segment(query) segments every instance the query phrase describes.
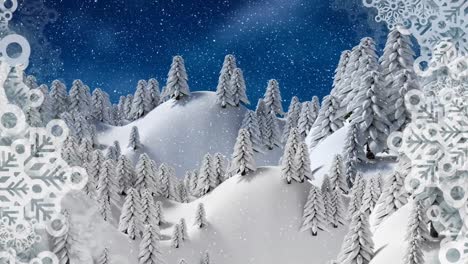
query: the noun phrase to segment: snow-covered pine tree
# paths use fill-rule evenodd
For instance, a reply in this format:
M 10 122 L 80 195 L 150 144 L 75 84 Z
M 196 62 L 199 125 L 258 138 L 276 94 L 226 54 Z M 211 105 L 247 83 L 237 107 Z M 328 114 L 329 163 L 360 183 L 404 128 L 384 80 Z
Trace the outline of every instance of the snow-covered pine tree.
M 170 198 L 170 190 L 171 186 L 170 181 L 170 171 L 169 167 L 166 163 L 162 163 L 159 167 L 158 172 L 158 177 L 159 181 L 158 190 L 160 195 L 165 198 Z
M 126 98 L 125 103 L 123 109 L 123 117 L 127 120 L 132 120 L 131 112 L 133 103 L 133 95 L 130 94 L 126 96 Z
M 373 211 L 378 201 L 380 194 L 378 179 L 377 177 L 372 177 L 367 183 L 362 200 L 362 205 L 361 210 L 369 214 Z
M 171 246 L 174 248 L 179 248 L 182 240 L 181 236 L 181 232 L 179 224 L 175 224 L 174 227 L 172 236 L 171 241 Z
M 162 207 L 162 203 L 161 201 L 157 201 L 155 204 L 155 211 L 156 223 L 159 227 L 162 224 L 166 222 L 164 217 L 164 213 Z
M 144 189 L 146 189 L 152 194 L 158 193 L 156 191 L 156 186 L 154 172 L 152 168 L 152 166 L 151 161 L 149 157 L 146 153 L 141 155 L 140 156 L 135 168 L 135 178 L 134 187 L 141 192 Z
M 275 112 L 268 112 L 266 122 L 267 126 L 267 133 L 265 137 L 266 144 L 267 148 L 271 150 L 276 147 L 281 147 L 281 143 L 280 132 L 277 119 L 275 114 L 273 113 Z
M 171 98 L 178 100 L 184 96 L 190 96 L 190 92 L 189 87 L 187 82 L 188 78 L 185 67 L 183 58 L 180 56 L 174 56 L 173 59 L 169 73 L 168 72 L 168 77 L 165 90 L 169 94 Z
M 248 131 L 250 136 L 250 139 L 252 143 L 253 150 L 256 152 L 263 153 L 261 132 L 260 131 L 256 113 L 254 111 L 248 110 L 247 111 L 244 117 L 241 127 L 242 128 Z
M 308 196 L 307 201 L 304 207 L 303 216 L 303 221 L 301 231 L 305 231 L 310 229 L 313 236 L 316 236 L 319 229 L 320 230 L 327 231 L 326 225 L 327 227 L 326 213 L 322 196 L 321 192 L 319 188 L 311 184 L 311 188 Z
M 117 151 L 114 146 L 113 147 L 112 145 L 107 148 L 106 157 L 106 159 L 110 159 L 114 161 L 117 161 L 118 157 L 119 157 Z
M 142 145 L 140 141 L 140 138 L 138 128 L 139 127 L 133 126 L 130 134 L 128 148 L 135 150 L 139 149 L 143 146 Z
M 333 207 L 332 202 L 331 191 L 330 182 L 328 176 L 329 175 L 324 175 L 322 182 L 321 191 L 324 204 L 324 208 L 325 210 L 327 223 L 330 223 L 331 219 L 333 219 L 332 208 Z
M 331 216 L 330 222 L 334 228 L 337 228 L 339 224 L 343 225 L 345 222 L 345 210 L 342 197 L 342 191 L 337 189 L 331 189 L 330 194 L 331 213 L 330 211 Z
M 70 112 L 76 111 L 81 113 L 85 116 L 88 116 L 90 109 L 90 99 L 87 94 L 87 89 L 81 80 L 74 80 L 71 88 L 69 92 L 69 108 L 68 108 Z
M 101 204 L 100 211 L 101 215 L 103 216 L 105 220 L 110 220 L 112 217 L 110 205 L 113 202 L 117 204 L 120 199 L 119 194 L 118 196 L 119 190 L 118 183 L 117 179 L 115 175 L 116 174 L 115 169 L 115 162 L 112 160 L 105 160 L 102 164 L 99 176 L 99 180 L 97 189 L 98 197 L 99 201 L 105 204 Z
M 119 181 L 119 188 L 120 194 L 125 194 L 127 193 L 127 189 L 133 186 L 134 181 L 135 177 L 135 170 L 132 164 L 131 160 L 124 155 L 120 155 L 118 158 L 116 166 L 116 176 Z
M 100 88 L 97 88 L 93 91 L 92 96 L 92 103 L 93 107 L 92 110 L 92 115 L 95 120 L 108 123 L 109 121 L 109 110 L 107 105 L 106 104 L 104 93 Z
M 314 177 L 312 173 L 310 165 L 311 165 L 310 160 L 307 144 L 304 142 L 300 142 L 295 157 L 295 165 L 297 172 L 297 176 L 299 180 L 299 182 L 303 182 L 305 180 L 314 180 Z
M 157 210 L 156 205 L 154 201 L 153 195 L 151 193 L 148 189 L 144 189 L 140 190 L 140 206 L 142 214 L 141 215 L 141 222 L 143 226 L 148 225 L 159 225 L 158 213 Z
M 52 110 L 51 99 L 48 88 L 48 86 L 44 84 L 42 84 L 36 89 L 39 90 L 43 94 L 43 98 L 44 98 L 42 103 L 38 108 L 38 112 L 40 113 L 41 119 L 43 124 L 47 124 L 52 118 L 51 113 Z
M 313 109 L 312 102 L 304 102 L 302 105 L 300 114 L 297 127 L 300 135 L 305 138 L 309 133 L 313 125 L 316 118 L 314 115 Z
M 116 149 L 117 157 L 118 157 L 122 154 L 121 147 L 119 141 L 115 140 L 113 143 L 114 148 Z
M 209 252 L 207 251 L 205 251 L 204 255 L 202 257 L 201 264 L 209 264 L 211 263 L 210 260 Z
M 390 174 L 386 176 L 384 187 L 382 193 L 374 210 L 376 210 L 375 215 L 375 226 L 378 226 L 380 223 L 407 203 L 408 194 L 407 193 L 404 186 L 404 176 L 397 168 Z
M 66 161 L 69 166 L 77 166 L 81 165 L 81 160 L 78 153 L 79 145 L 76 138 L 73 136 L 68 136 L 63 143 L 62 148 L 61 155 L 63 160 Z
M 264 99 L 259 99 L 258 102 L 255 113 L 256 113 L 257 120 L 263 146 L 265 146 L 268 144 L 267 137 L 268 139 L 269 130 L 267 122 L 267 118 L 268 112 L 266 108 L 266 106 L 263 100 Z
M 243 176 L 251 172 L 256 171 L 256 165 L 254 157 L 252 143 L 250 140 L 250 136 L 248 131 L 244 129 L 240 129 L 235 144 L 231 162 L 230 167 L 230 172 L 233 174 L 239 174 Z
M 138 259 L 139 259 L 139 264 L 158 264 L 165 263 L 162 258 L 161 247 L 159 242 L 160 238 L 158 227 L 150 224 L 145 227 L 142 239 L 140 243 Z
M 390 127 L 390 133 L 397 130 L 401 129 L 407 117 L 404 105 L 404 98 L 408 90 L 417 87 L 417 84 L 413 82 L 416 78 L 413 68 L 415 54 L 412 48 L 412 43 L 409 35 L 402 34 L 399 30 L 395 29 L 389 33 L 384 49 L 384 52 L 380 59 L 380 64 L 382 71 L 382 75 L 381 75 L 384 94 L 387 102 L 387 111 L 389 120 L 392 124 Z M 401 76 L 404 71 L 406 76 Z
M 302 181 L 299 178 L 298 172 L 296 164 L 296 156 L 298 148 L 300 143 L 298 133 L 296 128 L 293 128 L 290 132 L 290 134 L 286 143 L 283 155 L 281 159 L 281 170 L 282 178 L 285 179 L 288 184 L 293 180 L 300 182 Z
M 181 218 L 179 221 L 180 233 L 182 241 L 186 241 L 184 240 L 188 239 L 187 228 L 186 222 L 184 218 Z
M 94 149 L 93 148 L 91 140 L 88 138 L 83 138 L 79 147 L 79 154 L 80 152 L 81 159 L 82 165 L 91 161 L 92 153 Z
M 290 103 L 287 114 L 286 118 L 286 122 L 283 129 L 282 140 L 280 141 L 285 142 L 286 142 L 289 136 L 291 129 L 296 128 L 297 128 L 301 110 L 301 104 L 297 96 L 293 96 Z
M 317 118 L 313 126 L 309 135 L 310 139 L 310 149 L 314 149 L 316 145 L 322 141 L 327 137 L 339 129 L 344 126 L 344 117 L 340 117 L 338 112 L 339 108 L 339 104 L 337 100 L 334 95 L 324 96 L 323 100 L 322 105 Z
M 344 161 L 344 172 L 347 183 L 350 188 L 354 181 L 357 171 L 356 167 L 359 162 L 360 158 L 364 156 L 362 145 L 360 143 L 358 126 L 353 123 L 352 122 L 347 133 L 345 141 L 343 153 Z
M 198 175 L 198 182 L 197 184 L 199 192 L 200 195 L 204 195 L 214 189 L 217 186 L 212 186 L 215 185 L 211 183 L 213 179 L 217 180 L 214 173 L 213 168 L 212 158 L 210 154 L 208 152 L 203 158 L 201 166 Z
M 224 108 L 228 105 L 235 105 L 234 103 L 232 91 L 231 86 L 231 82 L 232 76 L 236 68 L 236 61 L 234 55 L 226 55 L 223 64 L 220 74 L 216 91 L 217 97 L 217 102 L 220 106 Z
M 313 120 L 312 125 L 313 127 L 313 122 L 314 124 L 318 116 L 320 109 L 320 105 L 319 98 L 317 96 L 313 96 L 312 99 L 311 103 L 312 113 Z
M 177 201 L 181 203 L 187 203 L 189 202 L 188 193 L 187 189 L 185 185 L 182 181 L 179 181 L 177 185 L 176 186 Z
M 284 115 L 284 113 L 282 105 L 282 100 L 280 92 L 279 85 L 278 81 L 274 79 L 268 81 L 268 83 L 266 91 L 264 97 L 264 101 L 269 112 L 272 111 L 277 115 Z
M 206 214 L 203 203 L 199 203 L 197 207 L 196 213 L 195 216 L 195 221 L 194 225 L 198 227 L 198 228 L 202 228 L 206 226 L 207 224 Z
M 234 104 L 234 106 L 239 106 L 241 102 L 242 103 L 246 104 L 250 104 L 246 94 L 246 88 L 245 81 L 244 79 L 242 70 L 238 68 L 234 69 L 233 74 L 231 78 L 231 82 L 230 86 L 231 88 L 232 100 Z
M 220 153 L 215 153 L 213 157 L 213 168 L 214 178 L 216 179 L 217 185 L 221 184 L 226 178 L 226 161 L 224 156 Z
M 406 240 L 408 243 L 405 254 L 404 261 L 405 264 L 420 264 L 424 263 L 423 252 L 421 247 L 424 240 L 428 237 L 429 233 L 427 226 L 426 214 L 425 214 L 423 201 L 418 200 L 413 201 L 413 206 L 408 225 L 407 230 L 406 236 Z
M 389 130 L 390 122 L 385 114 L 385 109 L 386 105 L 381 96 L 380 75 L 378 71 L 371 71 L 366 73 L 362 77 L 360 85 L 360 90 L 356 95 L 354 100 L 360 102 L 360 106 L 354 109 L 350 119 L 358 125 L 361 133 L 362 143 L 366 148 L 367 151 L 366 156 L 369 158 L 373 158 L 375 154 L 385 149 L 387 139 L 389 135 Z
M 133 97 L 132 106 L 131 110 L 130 115 L 133 118 L 130 120 L 136 120 L 144 116 L 148 113 L 151 98 L 150 97 L 148 92 L 146 88 L 146 84 L 143 80 L 139 80 L 137 85 L 135 93 Z
M 348 206 L 348 217 L 351 217 L 362 208 L 364 191 L 365 191 L 366 181 L 361 174 L 357 174 L 354 185 L 353 186 L 351 190 L 351 197 L 350 202 Z
M 351 77 L 346 75 L 346 68 L 351 54 L 351 50 L 346 50 L 341 53 L 341 55 L 337 67 L 335 70 L 335 74 L 333 80 L 332 91 L 329 93 L 339 97 L 343 94 L 345 96 L 349 88 L 348 87 L 344 87 L 343 85 L 346 79 L 347 78 Z
M 99 179 L 99 175 L 101 170 L 102 164 L 103 163 L 105 159 L 103 154 L 101 150 L 94 150 L 91 155 L 91 159 L 89 163 L 88 178 L 92 177 L 96 183 Z
M 38 88 L 39 85 L 38 85 L 36 77 L 32 75 L 29 75 L 25 78 L 24 82 L 29 89 L 34 89 Z
M 160 96 L 159 83 L 156 79 L 152 78 L 148 80 L 148 83 L 146 88 L 148 92 L 149 100 L 148 99 L 149 102 L 147 112 L 151 111 L 152 110 L 158 106 L 160 101 Z
M 338 261 L 341 264 L 352 264 L 357 263 L 368 264 L 372 259 L 374 255 L 374 244 L 372 238 L 372 234 L 369 227 L 369 222 L 367 214 L 363 212 L 359 211 L 353 215 L 351 221 L 349 230 L 344 240 L 341 251 L 339 254 Z
M 97 260 L 96 264 L 110 264 L 112 263 L 110 259 L 110 257 L 109 248 L 105 247 L 98 259 Z
M 59 80 L 55 80 L 52 82 L 50 94 L 51 112 L 51 117 L 54 118 L 58 118 L 60 115 L 68 110 L 68 96 L 65 85 L 61 82 Z
M 29 106 L 28 105 L 25 109 L 24 113 L 26 122 L 29 126 L 34 127 L 40 127 L 43 125 L 41 115 L 38 108 Z
M 198 178 L 198 171 L 196 170 L 190 172 L 191 175 L 189 184 L 190 188 L 190 194 L 195 197 L 198 197 L 200 193 L 198 183 L 199 179 Z
M 125 120 L 127 119 L 126 108 L 125 110 L 126 104 L 126 100 L 127 100 L 126 96 L 121 96 L 119 97 L 118 108 L 119 116 L 121 121 Z
M 348 192 L 348 185 L 347 185 L 345 177 L 344 178 L 343 161 L 341 155 L 338 154 L 334 156 L 330 169 L 329 176 L 332 189 L 336 189 L 340 191 L 341 191 L 341 193 L 347 194 Z
M 125 201 L 123 205 L 120 217 L 118 229 L 121 232 L 127 235 L 130 239 L 135 240 L 135 238 L 140 236 L 140 231 L 142 231 L 142 210 L 140 202 L 140 198 L 138 192 L 133 188 L 129 188 L 127 191 L 127 196 L 125 197 Z
M 59 235 L 60 236 L 53 236 L 52 239 L 52 248 L 51 250 L 54 255 L 58 258 L 60 264 L 61 263 L 70 263 L 71 253 L 71 252 L 73 241 L 70 236 L 69 233 L 70 227 L 69 229 L 70 221 L 69 214 L 67 211 L 63 211 L 62 214 L 63 215 L 65 220 L 61 224 L 69 226 L 67 227 L 69 228 L 64 228 L 62 229 L 66 231 L 64 233 Z
M 94 177 L 90 176 L 90 172 L 93 170 L 89 162 L 85 163 L 82 166 L 86 171 L 88 175 L 88 178 L 85 185 L 82 189 L 83 192 L 91 198 L 95 199 L 97 195 L 97 190 L 96 183 Z
M 74 123 L 73 128 L 74 126 L 75 135 L 78 141 L 80 142 L 85 138 L 89 138 L 91 137 L 90 132 L 90 124 L 82 114 L 78 112 L 74 112 L 73 115 Z

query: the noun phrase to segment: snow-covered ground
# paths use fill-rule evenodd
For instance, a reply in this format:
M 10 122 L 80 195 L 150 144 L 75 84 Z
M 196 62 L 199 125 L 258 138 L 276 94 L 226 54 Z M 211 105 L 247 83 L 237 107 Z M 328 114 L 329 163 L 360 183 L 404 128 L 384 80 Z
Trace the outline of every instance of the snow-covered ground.
M 141 153 L 148 153 L 150 157 L 158 162 L 165 162 L 175 167 L 177 175 L 181 177 L 186 171 L 198 168 L 204 155 L 208 153 L 214 154 L 218 152 L 229 158 L 232 153 L 237 134 L 247 109 L 243 106 L 222 108 L 216 103 L 216 94 L 212 92 L 194 92 L 189 96 L 178 101 L 170 100 L 157 107 L 144 117 L 125 126 L 119 127 L 114 127 L 106 125 L 99 125 L 98 141 L 102 144 L 109 146 L 117 139 L 123 149 L 123 153 L 135 161 Z M 283 151 L 277 148 L 264 154 L 256 154 L 257 165 L 277 165 Z M 132 126 L 137 126 L 143 146 L 141 150 L 134 151 L 126 148 Z

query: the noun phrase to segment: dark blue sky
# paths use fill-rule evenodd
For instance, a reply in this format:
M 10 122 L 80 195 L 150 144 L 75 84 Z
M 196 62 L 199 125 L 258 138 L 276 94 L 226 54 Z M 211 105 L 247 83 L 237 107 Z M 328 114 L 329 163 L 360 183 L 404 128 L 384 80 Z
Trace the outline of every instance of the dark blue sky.
M 156 77 L 162 85 L 165 81 L 173 55 L 182 55 L 185 60 L 191 90 L 215 90 L 224 55 L 231 53 L 236 56 L 239 66 L 244 71 L 249 97 L 253 103 L 263 94 L 268 80 L 274 78 L 279 80 L 286 106 L 293 95 L 298 95 L 301 100 L 309 100 L 314 95 L 322 96 L 328 94 L 331 86 L 333 73 L 341 51 L 357 44 L 359 39 L 367 35 L 376 36 L 376 25 L 368 22 L 367 11 L 358 0 L 85 0 L 76 1 L 63 0 L 33 0 L 42 2 L 51 15 L 55 9 L 59 17 L 42 28 L 24 29 L 24 34 L 31 39 L 33 52 L 30 70 L 43 82 L 49 82 L 56 78 L 64 80 L 68 87 L 73 79 L 80 78 L 92 88 L 101 87 L 115 100 L 122 94 L 133 93 L 138 80 Z M 41 42 L 48 42 L 47 48 L 55 52 L 41 52 L 40 44 L 34 45 L 34 38 L 41 38 Z M 21 25 L 21 5 L 16 20 Z M 45 58 L 44 54 L 52 54 L 53 58 Z M 17 26 L 21 34 L 22 28 Z

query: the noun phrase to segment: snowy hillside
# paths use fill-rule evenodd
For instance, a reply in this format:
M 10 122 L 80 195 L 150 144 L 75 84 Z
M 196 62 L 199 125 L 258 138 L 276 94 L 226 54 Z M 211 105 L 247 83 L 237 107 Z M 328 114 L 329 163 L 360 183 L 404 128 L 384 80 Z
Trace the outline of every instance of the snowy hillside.
M 164 217 L 169 223 L 162 226 L 162 254 L 167 263 L 176 263 L 181 258 L 188 260 L 196 260 L 201 258 L 202 253 L 208 250 L 213 263 L 235 264 L 240 263 L 262 263 L 281 264 L 286 263 L 303 264 L 310 263 L 311 258 L 316 263 L 325 263 L 335 257 L 339 251 L 346 228 L 342 227 L 336 229 L 330 228 L 330 234 L 321 230 L 315 238 L 308 232 L 299 232 L 301 224 L 303 205 L 305 204 L 310 185 L 306 183 L 294 183 L 287 185 L 280 179 L 280 170 L 276 167 L 263 167 L 258 169 L 256 173 L 248 176 L 235 176 L 224 182 L 212 192 L 197 200 L 187 204 L 181 204 L 174 202 L 164 202 Z M 128 262 L 121 263 L 136 263 L 138 240 L 130 243 L 116 230 L 112 230 L 100 219 L 99 215 L 95 215 L 96 219 L 84 219 L 84 221 L 99 222 L 87 230 L 92 234 L 103 239 L 98 243 L 91 243 L 88 249 L 94 252 L 99 252 L 104 247 L 110 247 L 111 252 L 117 256 L 128 256 Z M 174 224 L 178 223 L 180 218 L 185 218 L 188 229 L 188 241 L 182 243 L 181 248 L 175 249 L 170 247 L 170 238 L 172 234 Z M 199 203 L 204 203 L 208 224 L 206 228 L 199 229 L 193 225 L 196 208 Z M 100 228 L 105 224 L 107 228 Z
M 135 161 L 141 153 L 147 153 L 150 157 L 158 162 L 165 162 L 175 167 L 178 176 L 183 176 L 186 171 L 198 168 L 203 156 L 207 153 L 213 154 L 218 152 L 229 158 L 232 152 L 236 137 L 246 111 L 245 106 L 221 108 L 216 102 L 216 94 L 212 92 L 193 92 L 190 97 L 185 97 L 179 101 L 170 100 L 157 107 L 144 117 L 122 127 L 116 127 L 105 125 L 101 125 L 98 136 L 99 142 L 105 145 L 111 145 L 116 139 L 124 149 L 123 153 Z M 256 159 L 258 165 L 277 165 L 283 150 L 277 148 L 264 154 L 257 154 Z M 141 137 L 143 148 L 135 152 L 127 148 L 132 126 L 137 126 Z

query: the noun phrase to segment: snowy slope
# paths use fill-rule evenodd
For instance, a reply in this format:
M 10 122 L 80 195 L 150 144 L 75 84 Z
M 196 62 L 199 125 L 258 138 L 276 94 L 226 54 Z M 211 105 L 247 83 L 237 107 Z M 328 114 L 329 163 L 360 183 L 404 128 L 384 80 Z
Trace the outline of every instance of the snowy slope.
M 165 162 L 175 167 L 178 176 L 183 176 L 185 171 L 198 168 L 203 156 L 207 153 L 221 152 L 225 157 L 230 157 L 240 127 L 246 110 L 244 106 L 221 108 L 216 102 L 216 94 L 212 92 L 193 92 L 189 98 L 184 98 L 179 101 L 169 100 L 156 108 L 143 118 L 122 127 L 114 127 L 100 124 L 98 139 L 101 144 L 111 145 L 115 139 L 120 142 L 124 153 L 135 161 L 142 152 L 147 152 L 151 158 L 159 162 Z M 256 156 L 258 165 L 276 165 L 282 152 L 279 148 Z M 138 126 L 141 141 L 144 146 L 142 150 L 135 152 L 126 148 L 132 126 Z
M 339 250 L 346 228 L 332 229 L 331 233 L 319 232 L 318 236 L 314 237 L 308 232 L 299 232 L 302 214 L 302 208 L 306 201 L 310 185 L 306 183 L 285 184 L 281 179 L 279 169 L 275 167 L 262 167 L 253 175 L 244 177 L 234 176 L 222 184 L 211 193 L 189 204 L 181 204 L 173 202 L 166 202 L 164 206 L 165 219 L 170 223 L 163 226 L 163 256 L 167 263 L 176 263 L 181 258 L 185 258 L 190 263 L 197 263 L 205 250 L 209 250 L 213 263 L 234 264 L 243 263 L 298 264 L 321 263 L 325 263 L 336 256 Z M 92 242 L 90 249 L 98 253 L 101 247 L 107 246 L 127 263 L 136 263 L 138 242 L 129 243 L 123 236 L 98 219 L 86 219 L 87 222 L 99 222 L 88 229 L 88 232 L 99 238 L 104 237 L 99 246 Z M 170 248 L 170 238 L 173 224 L 178 222 L 181 217 L 186 218 L 189 239 L 178 249 Z M 200 202 L 204 202 L 208 221 L 208 227 L 199 229 L 193 225 L 196 207 Z

